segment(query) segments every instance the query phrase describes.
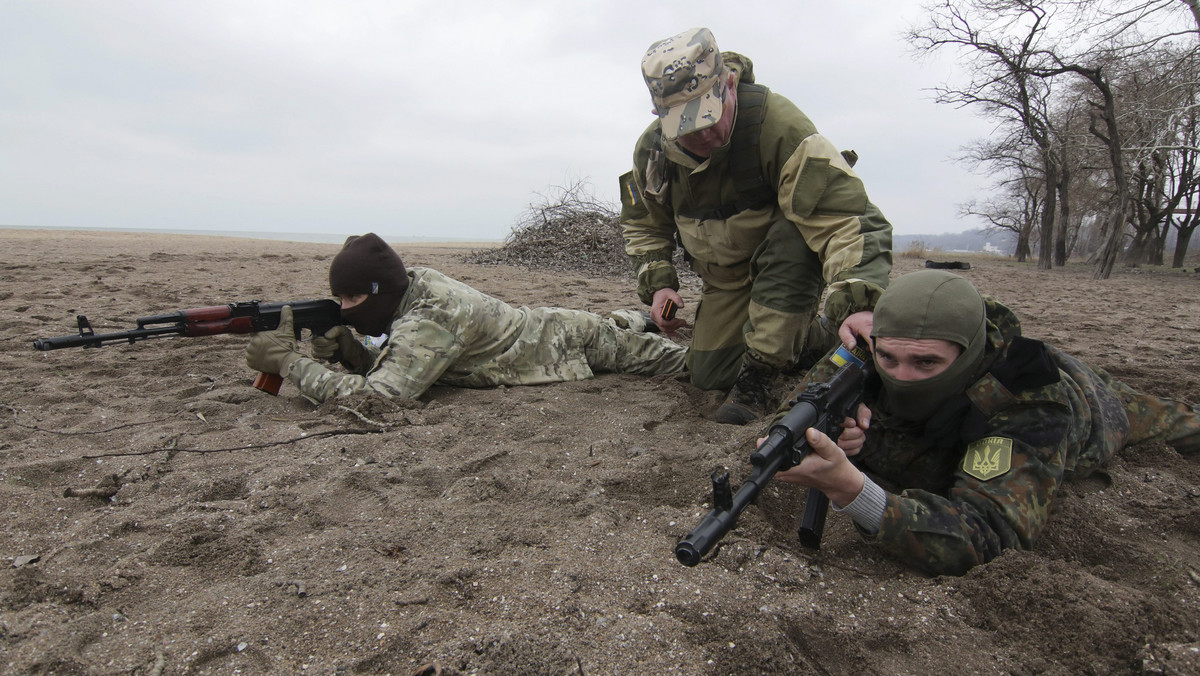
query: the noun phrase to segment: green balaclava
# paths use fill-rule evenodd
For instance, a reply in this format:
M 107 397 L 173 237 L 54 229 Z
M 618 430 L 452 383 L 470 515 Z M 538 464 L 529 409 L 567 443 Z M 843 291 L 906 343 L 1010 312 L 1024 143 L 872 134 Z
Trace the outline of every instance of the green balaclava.
M 343 319 L 364 336 L 378 336 L 388 331 L 397 309 L 409 284 L 407 272 L 399 255 L 383 240 L 372 232 L 361 236 L 351 236 L 345 242 L 343 248 L 332 261 L 329 272 L 330 288 L 334 296 L 366 294 L 368 298 L 358 305 L 341 312 Z
M 893 281 L 880 297 L 874 310 L 872 338 L 887 337 L 946 340 L 963 348 L 958 358 L 944 372 L 929 378 L 914 381 L 896 380 L 877 368 L 887 394 L 889 410 L 902 419 L 917 422 L 928 419 L 949 398 L 964 391 L 973 380 L 983 360 L 987 341 L 985 303 L 975 287 L 966 279 L 941 270 L 924 270 L 902 276 Z

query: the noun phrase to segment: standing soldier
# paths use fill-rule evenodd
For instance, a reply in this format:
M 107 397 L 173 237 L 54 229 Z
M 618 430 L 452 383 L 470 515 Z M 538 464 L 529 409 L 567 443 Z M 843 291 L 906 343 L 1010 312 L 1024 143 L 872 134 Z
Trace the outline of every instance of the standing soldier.
M 714 419 L 742 425 L 774 409 L 769 392 L 780 371 L 796 365 L 805 352 L 823 353 L 834 338 L 826 322 L 849 344 L 870 331 L 870 309 L 886 284 L 891 267 L 891 225 L 869 198 L 853 168 L 854 152 L 841 153 L 792 102 L 754 82 L 751 60 L 739 54 L 719 51 L 711 31 L 698 27 L 651 45 L 642 60 L 642 70 L 658 118 L 643 133 L 635 146 L 633 170 L 621 177 L 623 235 L 638 276 L 638 297 L 651 307 L 651 318 L 667 333 L 685 325 L 682 319 L 663 316 L 664 306 L 684 306 L 672 258 L 677 242 L 703 282 L 687 364 L 693 384 L 704 389 L 730 389 Z M 818 318 L 820 298 L 829 285 L 824 318 Z

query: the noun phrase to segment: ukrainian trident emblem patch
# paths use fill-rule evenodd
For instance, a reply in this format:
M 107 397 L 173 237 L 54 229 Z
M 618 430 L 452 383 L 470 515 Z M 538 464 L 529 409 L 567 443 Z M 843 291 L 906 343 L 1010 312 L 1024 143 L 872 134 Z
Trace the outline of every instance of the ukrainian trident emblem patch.
M 963 471 L 971 476 L 984 481 L 1003 475 L 1011 469 L 1012 455 L 1012 440 L 1004 437 L 988 437 L 972 443 L 968 446 L 962 467 Z

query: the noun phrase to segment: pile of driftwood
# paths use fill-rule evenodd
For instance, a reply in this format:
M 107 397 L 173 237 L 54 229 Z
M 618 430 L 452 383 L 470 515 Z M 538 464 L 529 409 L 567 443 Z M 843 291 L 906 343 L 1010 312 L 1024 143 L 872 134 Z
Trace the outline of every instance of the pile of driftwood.
M 554 270 L 581 273 L 591 276 L 613 276 L 632 277 L 633 272 L 629 258 L 625 253 L 617 208 L 594 199 L 584 182 L 559 189 L 560 195 L 542 196 L 540 203 L 534 203 L 519 218 L 501 247 L 472 252 L 466 260 L 471 263 L 512 265 L 541 270 Z

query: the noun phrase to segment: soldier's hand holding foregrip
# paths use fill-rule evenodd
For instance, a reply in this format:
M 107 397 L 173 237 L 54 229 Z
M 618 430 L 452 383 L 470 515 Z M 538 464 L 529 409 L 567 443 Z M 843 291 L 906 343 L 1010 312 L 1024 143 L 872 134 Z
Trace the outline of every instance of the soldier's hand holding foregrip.
M 262 373 L 282 375 L 291 361 L 300 356 L 296 350 L 297 340 L 294 334 L 292 307 L 286 305 L 281 310 L 279 325 L 275 329 L 253 333 L 246 350 L 246 362 L 249 367 Z

